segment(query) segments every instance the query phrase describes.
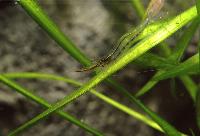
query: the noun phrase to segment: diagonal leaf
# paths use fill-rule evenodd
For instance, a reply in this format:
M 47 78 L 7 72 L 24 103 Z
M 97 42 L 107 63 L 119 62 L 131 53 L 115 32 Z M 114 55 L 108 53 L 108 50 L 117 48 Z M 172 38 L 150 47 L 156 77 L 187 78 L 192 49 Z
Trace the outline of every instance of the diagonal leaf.
M 8 78 L 2 75 L 0 75 L 0 81 L 7 85 L 8 86 L 13 89 L 30 99 L 43 106 L 43 107 L 50 108 L 51 106 L 47 101 L 42 98 L 35 95 L 30 91 L 22 87 L 13 81 L 8 79 Z M 99 136 L 100 136 L 104 135 L 95 129 L 80 121 L 68 113 L 61 111 L 57 111 L 56 113 L 60 115 L 63 118 L 71 122 L 91 133 L 94 135 Z M 18 133 L 23 130 L 22 129 L 18 129 L 20 130 L 15 131 L 15 133 Z M 15 74 L 15 76 L 20 76 L 20 74 Z M 9 77 L 9 73 L 7 76 Z M 45 78 L 45 75 L 44 76 Z
M 181 134 L 175 130 L 176 129 L 172 126 L 158 115 L 152 111 L 148 108 L 142 103 L 137 99 L 134 96 L 130 95 L 130 93 L 125 90 L 123 89 L 125 88 L 121 88 L 121 86 L 117 84 L 115 84 L 116 88 L 122 89 L 120 90 L 125 93 L 125 94 L 131 101 L 132 102 L 136 103 L 139 107 L 145 111 L 156 123 L 160 125 L 160 127 L 164 130 L 167 135 L 172 136 L 177 136 L 182 135 L 180 136 L 185 136 L 185 134 Z
M 117 108 L 132 116 L 137 119 L 145 123 L 146 124 L 147 124 L 153 128 L 162 132 L 163 132 L 162 128 L 156 123 L 150 119 L 139 113 L 130 108 L 119 103 L 113 100 L 108 97 L 107 97 L 104 95 L 93 90 L 91 90 L 91 94 L 92 93 L 96 96 L 108 103 Z
M 141 57 L 136 60 L 136 63 L 141 63 L 141 64 L 156 68 L 156 69 L 160 69 L 165 70 L 163 69 L 168 69 L 174 65 L 178 62 L 179 62 L 183 54 L 185 49 L 196 30 L 198 28 L 199 22 L 198 18 L 192 22 L 192 23 L 185 31 L 181 38 L 180 39 L 173 54 L 169 57 L 167 59 L 163 58 L 157 56 L 152 54 L 152 55 L 145 54 Z M 160 73 L 157 72 L 137 93 L 136 96 L 138 97 L 145 94 L 147 92 L 160 81 L 156 80 L 158 81 L 155 81 L 154 78 L 160 76 Z M 195 101 L 196 88 L 191 88 L 190 86 L 192 83 L 195 87 L 196 86 L 192 80 L 189 77 L 185 76 L 184 77 L 180 77 L 181 81 L 183 82 L 191 96 L 194 101 Z M 166 71 L 163 71 L 162 74 L 167 73 Z M 149 61 L 149 59 L 151 60 L 153 61 Z
M 177 76 L 185 75 L 189 73 L 199 73 L 199 59 L 198 55 L 200 54 L 197 54 L 193 56 L 189 58 L 189 59 L 182 63 L 177 66 L 174 67 L 168 70 L 166 70 L 168 71 L 158 76 L 154 77 L 154 80 L 161 80 L 174 77 Z
M 156 69 L 158 70 L 163 69 L 161 70 L 172 68 L 174 66 L 173 62 L 168 60 L 165 58 L 164 58 L 152 53 L 145 53 L 145 54 L 135 60 L 134 63 L 140 65 L 147 67 L 151 67 Z M 150 60 L 152 61 L 149 61 Z
M 141 18 L 143 18 L 145 15 L 145 10 L 141 2 L 141 0 L 130 0 L 131 3 L 133 7 L 136 11 L 137 13 L 140 17 Z
M 200 130 L 200 90 L 198 90 L 196 98 L 197 99 L 196 104 L 196 118 L 198 127 Z M 196 0 L 196 6 L 198 14 L 198 18 L 200 21 L 200 1 L 198 0 Z M 200 41 L 198 43 L 199 49 L 198 53 L 199 51 L 199 62 L 200 60 Z M 199 72 L 200 70 L 200 62 L 199 64 Z
M 75 47 L 74 43 L 71 42 L 68 37 L 64 35 L 64 34 L 51 19 L 50 19 L 39 5 L 36 0 L 19 0 L 21 1 L 17 1 L 30 16 L 46 31 L 58 44 L 61 47 L 73 57 L 79 62 L 86 67 L 91 65 L 91 61 L 76 47 Z M 115 81 L 114 82 L 111 78 L 107 78 L 109 79 L 106 79 L 106 83 L 110 83 L 108 85 L 112 87 L 116 85 L 112 85 L 114 84 L 120 84 Z M 120 90 L 116 89 L 116 90 L 120 92 Z
M 196 102 L 196 98 L 198 89 L 198 87 L 189 76 L 180 76 L 180 80 L 182 81 L 189 93 L 194 102 Z
M 154 128 L 162 132 L 163 132 L 163 130 L 153 122 L 141 114 L 115 101 L 107 97 L 102 94 L 99 93 L 94 90 L 91 90 L 91 94 L 92 93 L 101 99 L 119 109 L 134 117 L 139 120 L 140 120 Z M 58 76 L 46 74 L 40 73 L 8 73 L 3 75 L 9 78 L 38 78 L 52 80 L 57 80 L 67 82 L 71 84 L 73 84 L 78 86 L 82 85 L 78 82 L 67 78 L 65 78 Z M 185 134 L 180 134 L 183 136 L 185 136 Z M 17 134 L 13 132 L 12 134 Z M 129 96 L 133 97 L 130 95 L 129 95 Z M 131 99 L 134 100 L 136 99 Z M 120 85 L 119 87 L 121 87 Z
M 160 75 L 166 71 L 158 71 L 144 86 L 134 95 L 137 97 L 139 97 L 145 94 L 146 93 L 152 88 L 160 81 L 158 80 L 154 80 L 155 77 Z
M 198 20 L 200 20 L 200 1 L 198 0 L 196 0 L 196 5 L 198 16 Z M 200 42 L 198 43 L 199 49 L 198 53 L 199 51 L 199 61 L 200 59 Z M 200 62 L 199 64 L 199 70 L 200 68 Z
M 111 105 L 128 114 L 137 119 L 154 128 L 162 132 L 164 131 L 154 122 L 140 113 L 131 109 L 126 106 L 121 104 L 106 96 L 100 93 L 99 93 L 93 89 L 90 92 L 99 98 Z M 80 86 L 82 85 L 81 83 L 74 80 L 68 78 L 55 75 L 50 74 L 38 73 L 26 72 L 22 72 L 24 73 L 9 73 L 3 74 L 5 77 L 15 79 L 23 78 L 28 79 L 40 79 L 51 80 L 62 81 L 76 86 Z
M 197 16 L 196 8 L 192 6 L 192 8 L 184 12 L 180 15 L 171 20 L 163 26 L 163 28 L 159 30 L 147 38 L 143 40 L 124 54 L 117 59 L 117 60 L 110 64 L 101 72 L 82 86 L 82 87 L 77 90 L 76 90 L 67 96 L 66 96 L 61 100 L 59 101 L 50 108 L 37 116 L 25 124 L 27 125 L 31 125 L 35 123 L 43 118 L 47 116 L 51 113 L 55 111 L 74 100 L 75 99 L 85 93 L 93 87 L 112 74 L 122 68 L 129 63 L 162 41 L 166 38 L 168 37 L 180 28 Z M 150 117 L 161 126 L 168 136 L 177 136 L 181 134 L 175 130 L 177 129 L 174 128 L 165 121 L 159 117 L 154 113 L 150 110 L 145 107 L 141 102 L 132 97 L 133 100 L 146 112 L 147 112 Z M 21 126 L 22 129 L 25 126 Z
M 170 57 L 166 59 L 157 57 L 157 56 L 148 55 L 147 53 L 145 54 L 141 57 L 136 60 L 136 63 L 142 64 L 143 65 L 161 69 L 166 69 L 175 64 L 172 63 L 179 62 L 190 40 L 197 29 L 199 25 L 200 19 L 198 18 L 192 22 L 192 23 L 185 31 L 178 43 L 174 52 Z M 164 74 L 167 71 L 161 71 L 163 72 L 158 72 L 142 87 L 136 94 L 137 97 L 144 95 L 147 92 L 160 81 L 157 80 L 154 80 L 154 78 L 160 76 L 160 73 Z M 197 90 L 195 86 L 197 85 L 187 76 L 182 76 L 180 77 L 179 77 L 186 87 L 192 98 L 195 102 L 196 95 L 196 92 Z M 170 52 L 168 50 L 167 48 L 167 52 Z M 149 59 L 151 60 L 153 61 L 149 61 Z M 193 86 L 193 87 L 191 86 L 192 84 Z M 164 47 L 166 47 L 165 45 Z M 171 53 L 167 53 L 169 54 Z M 171 63 L 173 64 L 170 64 Z
M 196 6 L 198 14 L 200 15 L 200 1 L 198 0 L 196 0 Z
M 174 51 L 170 57 L 169 56 L 169 60 L 175 61 L 178 62 L 180 61 L 183 55 L 186 48 L 189 44 L 190 41 L 194 35 L 199 26 L 200 22 L 200 21 L 197 17 L 191 24 L 184 32 L 184 33 L 181 37 Z
M 58 27 L 47 15 L 39 5 L 36 0 L 18 0 L 17 2 L 21 5 L 26 12 L 48 33 L 49 37 L 50 35 L 58 44 L 58 45 L 71 55 L 74 58 L 82 64 L 86 66 L 88 66 L 92 63 L 90 61 L 72 42 Z

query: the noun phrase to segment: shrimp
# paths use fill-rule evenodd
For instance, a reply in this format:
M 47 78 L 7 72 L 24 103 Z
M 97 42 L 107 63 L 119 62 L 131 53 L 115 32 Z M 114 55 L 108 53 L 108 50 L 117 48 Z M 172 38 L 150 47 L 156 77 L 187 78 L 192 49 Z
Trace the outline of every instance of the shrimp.
M 103 67 L 107 64 L 114 60 L 123 52 L 130 47 L 129 44 L 133 41 L 134 41 L 136 37 L 141 34 L 141 33 L 151 21 L 159 12 L 162 8 L 164 4 L 164 0 L 151 0 L 151 1 L 148 6 L 145 14 L 145 18 L 143 22 L 133 31 L 129 33 L 124 34 L 118 41 L 116 46 L 112 49 L 111 53 L 107 55 L 108 56 L 102 58 L 97 61 L 92 66 L 78 70 L 75 72 L 80 72 L 89 71 L 94 69 L 98 67 Z M 124 44 L 123 43 L 127 37 L 131 37 L 130 36 L 132 37 Z

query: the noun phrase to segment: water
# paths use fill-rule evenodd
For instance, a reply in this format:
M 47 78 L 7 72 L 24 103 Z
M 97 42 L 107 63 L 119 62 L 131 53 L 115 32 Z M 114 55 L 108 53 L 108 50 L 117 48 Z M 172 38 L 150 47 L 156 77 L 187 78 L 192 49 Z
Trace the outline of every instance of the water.
M 131 45 L 129 44 L 135 40 L 134 44 L 135 43 L 139 42 L 136 39 L 146 27 L 153 19 L 154 21 L 154 17 L 159 13 L 162 8 L 164 4 L 164 0 L 151 0 L 151 1 L 148 6 L 146 12 L 144 19 L 145 18 L 142 22 L 136 29 L 131 32 L 124 34 L 118 41 L 116 45 L 107 56 L 100 59 L 95 62 L 92 66 L 78 70 L 75 72 L 80 72 L 92 70 L 98 67 L 103 67 L 109 63 L 114 60 L 124 52 L 128 49 L 134 45 L 129 46 Z

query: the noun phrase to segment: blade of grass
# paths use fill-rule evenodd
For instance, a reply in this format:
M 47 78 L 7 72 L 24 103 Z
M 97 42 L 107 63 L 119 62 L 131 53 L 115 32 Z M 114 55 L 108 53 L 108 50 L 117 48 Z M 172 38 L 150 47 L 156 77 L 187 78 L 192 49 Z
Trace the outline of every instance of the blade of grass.
M 155 80 L 155 78 L 160 76 L 161 75 L 166 73 L 166 71 L 164 70 L 160 70 L 144 85 L 135 95 L 136 97 L 140 97 L 150 91 L 150 89 L 152 89 L 159 81 L 160 80 Z M 196 98 L 197 89 L 197 85 L 192 80 L 190 77 L 185 75 L 186 76 L 179 76 L 179 79 L 182 81 L 189 93 L 194 102 L 195 102 Z M 148 65 L 147 62 L 146 64 Z
M 168 59 L 169 60 L 175 62 L 173 63 L 178 63 L 182 60 L 181 59 L 183 56 L 186 49 L 189 44 L 190 40 L 194 37 L 193 36 L 198 29 L 200 21 L 198 18 L 196 18 L 185 31 L 181 37 L 177 45 L 176 46 L 176 47 L 172 54 Z M 197 88 L 196 84 L 194 83 L 190 77 L 185 75 L 186 76 L 179 76 L 179 78 L 183 83 L 188 91 L 188 92 L 195 103 L 196 98 Z M 168 72 L 167 70 L 166 74 Z
M 194 20 L 188 28 L 189 29 L 186 29 L 184 33 L 180 39 L 177 45 L 175 50 L 170 57 L 167 58 L 166 61 L 162 61 L 162 59 L 156 59 L 151 57 L 152 60 L 153 58 L 153 61 L 151 61 L 150 65 L 157 68 L 163 64 L 164 62 L 164 67 L 166 63 L 167 62 L 175 63 L 174 64 L 178 63 L 181 59 L 186 48 L 189 44 L 189 42 L 192 38 L 196 30 L 198 30 L 200 19 L 198 18 Z M 160 81 L 156 80 L 158 81 L 155 81 L 154 78 L 160 76 L 160 73 L 156 73 L 137 93 L 136 96 L 138 97 L 143 95 L 147 92 Z M 197 89 L 196 91 L 195 87 L 190 87 L 191 84 L 195 86 L 197 85 L 187 76 L 183 76 L 185 77 L 183 79 L 181 76 L 179 77 L 184 84 L 188 91 L 190 95 L 193 100 L 194 101 L 195 101 L 196 93 Z M 140 60 L 144 62 L 143 64 L 149 66 L 149 61 L 146 61 L 143 59 Z M 157 64 L 154 64 L 155 61 L 158 61 Z M 170 67 L 170 63 L 169 65 L 168 69 Z M 164 70 L 162 74 L 166 73 L 164 72 Z M 164 68 L 159 67 L 162 69 Z M 172 53 L 167 53 L 170 54 Z M 167 52 L 169 52 L 168 50 Z
M 155 76 L 160 75 L 160 71 L 159 71 L 142 87 L 135 95 L 135 97 L 139 97 L 145 94 L 146 93 L 158 83 L 159 81 L 152 80 Z M 160 67 L 160 63 L 157 63 L 157 61 L 157 60 L 161 60 L 160 59 L 152 58 L 150 60 L 156 61 L 156 62 L 156 63 L 151 64 L 149 64 L 149 63 L 153 62 L 148 60 L 150 59 L 144 59 L 143 55 L 142 57 L 138 58 L 135 62 L 135 63 L 142 62 L 142 64 L 146 64 L 149 66 L 158 67 L 156 66 Z M 142 7 L 144 9 L 144 6 L 142 5 L 140 0 L 138 1 L 140 2 L 134 2 L 138 0 L 131 0 L 133 6 L 136 10 L 138 12 L 136 12 L 141 19 L 145 18 L 145 10 L 141 15 L 138 7 Z M 171 50 L 167 47 L 169 45 L 162 43 L 161 44 L 160 49 L 162 50 L 166 57 L 167 56 L 170 54 L 171 54 Z M 144 55 L 148 56 L 145 58 L 151 57 L 147 55 L 147 53 Z M 147 60 L 149 61 L 145 61 L 146 60 Z M 155 64 L 157 65 L 152 65 Z M 162 60 L 161 62 L 163 62 Z M 151 28 L 150 29 L 151 31 Z
M 121 104 L 106 96 L 100 93 L 99 93 L 93 89 L 90 92 L 102 100 L 113 106 L 137 119 L 154 128 L 162 132 L 164 131 L 154 122 L 140 113 L 133 110 L 126 106 Z M 4 76 L 8 78 L 15 79 L 23 78 L 28 79 L 39 79 L 52 80 L 61 81 L 77 86 L 82 86 L 82 84 L 81 83 L 74 80 L 68 78 L 55 75 L 42 73 L 22 72 L 24 73 L 9 73 L 1 74 Z
M 120 69 L 153 47 L 168 37 L 180 28 L 186 24 L 197 16 L 196 8 L 192 6 L 192 8 L 184 12 L 178 16 L 171 20 L 164 26 L 156 32 L 147 38 L 143 40 L 136 45 L 124 54 L 117 59 L 112 63 L 108 65 L 105 69 L 86 83 L 81 87 L 59 101 L 50 108 L 37 116 L 25 124 L 27 125 L 31 125 L 35 123 L 48 115 L 58 109 L 61 108 L 86 92 L 106 78 Z M 139 101 L 132 96 L 132 100 L 150 116 L 154 121 L 160 125 L 162 129 L 166 132 L 167 135 L 172 136 L 177 136 L 181 134 L 173 127 L 157 115 L 147 108 Z M 25 126 L 21 126 L 22 128 Z
M 140 16 L 138 17 L 143 18 L 145 15 L 145 10 L 143 5 L 142 4 L 141 0 L 130 0 L 131 3 L 133 7 L 136 11 L 136 13 Z
M 135 103 L 149 115 L 157 124 L 159 124 L 160 127 L 164 130 L 166 135 L 173 136 L 177 136 L 181 135 L 182 136 L 186 136 L 185 134 L 178 132 L 176 131 L 178 130 L 174 130 L 176 129 L 172 126 L 158 115 L 152 111 L 143 104 L 137 99 L 128 92 L 123 88 L 119 85 L 117 84 L 113 84 L 117 87 L 115 88 L 121 89 L 121 92 L 125 92 L 124 93 L 131 101 Z
M 196 18 L 184 33 L 182 37 L 180 39 L 177 45 L 175 50 L 170 57 L 166 59 L 162 58 L 159 59 L 158 57 L 154 55 L 154 57 L 147 55 L 147 58 L 152 58 L 150 59 L 154 61 L 151 61 L 148 65 L 149 62 L 142 58 L 141 59 L 142 62 L 144 62 L 143 65 L 147 65 L 157 67 L 155 68 L 165 69 L 159 66 L 163 66 L 162 65 L 166 68 L 168 68 L 172 66 L 174 64 L 178 63 L 183 55 L 184 52 L 189 43 L 190 40 L 193 36 L 199 25 L 199 20 L 197 19 Z M 156 82 L 154 79 L 156 77 L 161 76 L 160 74 L 156 73 L 148 83 L 140 89 L 136 95 L 136 96 L 140 96 L 149 91 L 154 85 L 158 83 L 158 79 Z M 196 94 L 196 90 L 190 88 L 190 90 L 187 85 L 187 84 L 191 84 L 191 82 L 188 83 L 184 82 L 186 86 L 186 87 L 191 95 L 194 101 L 194 94 Z M 165 72 L 162 72 L 162 74 L 165 74 Z M 179 78 L 183 81 L 181 78 L 181 77 Z M 171 62 L 172 64 L 170 64 Z M 168 65 L 166 65 L 167 63 Z M 166 66 L 170 66 L 168 67 Z M 188 79 L 187 81 L 189 81 Z M 191 92 L 192 91 L 194 92 Z
M 156 56 L 157 57 L 152 57 L 152 55 L 145 54 L 147 59 L 144 58 L 146 57 L 142 57 L 138 58 L 138 61 L 136 59 L 136 62 L 140 61 L 138 62 L 140 62 L 145 65 L 152 66 L 157 67 L 155 68 L 162 66 L 162 63 L 164 67 L 167 68 L 167 66 L 173 66 L 170 63 L 174 63 L 176 62 L 172 62 L 176 60 L 178 62 L 183 54 L 185 49 L 193 35 L 198 27 L 199 23 L 198 19 L 195 19 L 188 29 L 187 30 L 183 35 L 179 41 L 178 45 L 175 47 L 177 47 L 173 54 L 167 59 L 160 59 Z M 142 95 L 149 91 L 150 89 L 158 83 L 159 82 L 154 80 L 155 77 L 160 75 L 160 73 L 156 73 L 150 81 L 144 86 L 140 89 L 136 95 L 137 97 Z M 169 64 L 165 62 L 171 62 L 169 63 L 170 64 L 166 66 L 164 65 Z M 191 89 L 188 91 L 191 92 Z M 148 60 L 151 59 L 151 61 Z M 192 98 L 194 98 L 193 95 Z M 145 61 L 146 60 L 148 61 Z M 164 72 L 163 73 L 164 75 Z M 195 94 L 195 91 L 194 92 Z
M 61 47 L 66 51 L 74 58 L 82 64 L 88 66 L 91 64 L 90 60 L 73 44 L 70 40 L 57 26 L 46 14 L 43 10 L 39 5 L 36 0 L 21 0 L 17 1 L 30 16 L 48 33 L 49 37 L 50 36 L 57 42 L 60 47 Z
M 145 53 L 145 54 L 135 60 L 134 63 L 135 64 L 141 65 L 147 67 L 154 68 L 158 70 L 163 69 L 161 70 L 172 68 L 174 65 L 172 61 L 170 61 L 163 57 L 161 57 L 155 54 L 151 53 Z M 152 61 L 149 61 L 150 60 Z
M 185 49 L 193 35 L 197 29 L 199 24 L 198 18 L 196 18 L 184 33 L 180 40 L 179 41 L 174 52 L 168 59 L 160 58 L 157 56 L 150 54 L 147 53 L 142 56 L 135 61 L 137 64 L 138 62 L 146 66 L 155 67 L 153 68 L 161 69 L 168 68 L 173 65 L 169 63 L 174 63 L 176 62 L 172 62 L 177 60 L 177 62 L 179 61 Z M 159 81 L 155 81 L 154 78 L 155 77 L 159 75 L 160 75 L 159 70 L 153 77 L 136 93 L 136 97 L 142 96 L 143 95 L 156 85 Z M 196 85 L 189 76 L 184 76 L 185 78 L 180 77 L 180 78 L 186 87 L 193 100 L 194 101 L 195 101 L 195 97 L 194 94 L 196 94 L 197 89 L 196 91 L 195 87 L 190 87 L 191 84 L 195 86 L 197 86 Z M 169 56 L 171 53 L 170 49 L 165 45 L 163 45 L 159 47 L 163 47 L 160 49 L 164 49 L 164 54 L 166 51 L 166 55 Z M 145 35 L 142 37 L 145 37 L 149 32 L 147 31 L 152 30 L 152 28 L 151 27 L 147 27 L 141 35 Z M 155 26 L 153 25 L 153 30 L 157 27 L 162 26 L 160 25 L 155 24 Z M 163 73 L 164 73 L 164 71 L 160 72 Z M 151 61 L 148 60 L 150 59 Z M 146 59 L 147 58 L 149 59 Z M 161 67 L 162 66 L 164 67 Z
M 198 90 L 196 97 L 196 118 L 198 127 L 200 130 L 200 90 Z M 200 20 L 200 0 L 196 0 L 196 5 L 198 16 L 198 20 Z M 199 53 L 199 72 L 200 70 L 200 39 L 198 43 L 199 51 L 198 50 Z M 200 33 L 200 30 L 199 31 Z
M 58 44 L 60 46 L 66 51 L 73 57 L 83 65 L 86 66 L 86 67 L 91 65 L 91 61 L 77 48 L 75 46 L 64 34 L 56 25 L 46 14 L 43 10 L 38 4 L 36 0 L 19 0 L 21 1 L 17 1 L 28 14 L 44 29 Z M 118 83 L 117 83 L 110 78 L 105 80 L 108 83 L 112 80 L 113 81 L 109 83 L 113 83 L 120 84 Z M 112 84 L 107 84 L 112 87 L 115 86 Z M 116 90 L 119 91 L 121 90 Z
M 137 119 L 141 121 L 155 129 L 161 132 L 164 132 L 160 126 L 156 123 L 150 119 L 146 117 L 140 113 L 137 112 L 132 109 L 131 109 L 128 107 L 121 104 L 102 94 L 97 92 L 98 91 L 91 90 L 91 91 L 94 95 L 108 103 L 113 106 L 128 114 Z
M 51 106 L 47 101 L 42 98 L 35 95 L 30 91 L 22 87 L 13 81 L 8 79 L 8 78 L 2 75 L 0 75 L 0 81 L 7 85 L 8 86 L 13 89 L 30 99 L 43 106 L 43 107 L 50 108 Z M 102 136 L 103 134 L 97 130 L 82 122 L 77 119 L 68 113 L 61 111 L 57 111 L 56 113 L 60 115 L 63 118 L 86 130 L 88 132 L 94 135 L 98 136 Z M 22 131 L 21 129 L 20 129 L 14 132 L 18 133 Z M 15 76 L 20 76 L 20 74 L 16 74 Z M 9 73 L 8 76 L 9 78 Z
M 196 6 L 198 14 L 200 15 L 200 1 L 198 0 L 196 0 Z
M 200 40 L 199 40 L 199 42 L 198 42 L 199 51 L 198 52 L 199 52 L 199 60 L 200 60 Z M 199 70 L 200 70 L 200 63 L 199 63 Z M 200 37 L 200 36 L 199 36 Z M 200 39 L 200 38 L 199 39 Z
M 192 81 L 192 79 L 187 76 L 181 76 L 179 77 L 187 89 L 190 95 L 194 102 L 196 102 L 196 98 L 198 90 L 198 86 Z
M 18 2 L 27 13 L 43 28 L 58 44 L 61 47 L 73 57 L 84 66 L 89 66 L 91 65 L 91 61 L 77 48 L 76 47 L 69 39 L 68 37 L 64 35 L 64 34 L 51 19 L 47 16 L 45 12 L 39 5 L 36 0 L 20 0 Z M 113 87 L 112 83 L 110 86 Z M 114 83 L 114 82 L 115 81 L 111 82 Z M 111 79 L 110 79 L 109 80 L 113 80 Z M 110 81 L 106 81 L 108 82 Z
M 198 16 L 198 20 L 200 20 L 200 1 L 198 0 L 196 0 L 196 5 Z M 198 45 L 199 47 L 199 61 L 200 59 L 200 41 Z M 199 71 L 200 69 L 200 62 L 199 64 Z M 200 30 L 199 29 L 199 31 L 200 31 Z
M 155 86 L 159 81 L 157 80 L 153 80 L 155 77 L 160 75 L 165 72 L 163 71 L 159 71 L 144 85 L 135 95 L 135 97 L 139 97 L 147 93 L 148 91 L 149 93 L 149 90 Z
M 172 52 L 170 48 L 169 49 L 169 44 L 164 41 L 164 43 L 163 41 L 159 47 L 160 51 L 160 53 L 159 54 L 164 57 L 168 57 L 171 53 Z
M 42 28 L 46 30 L 53 39 L 58 42 L 59 45 L 71 54 L 74 54 L 71 56 L 76 56 L 78 57 L 76 59 L 84 65 L 87 66 L 91 65 L 90 64 L 90 60 L 83 55 L 79 53 L 81 53 L 69 39 L 65 36 L 53 22 L 54 21 L 51 21 L 45 13 L 39 6 L 35 0 L 20 0 L 22 1 L 18 1 L 21 6 L 34 18 L 36 22 L 42 26 Z M 78 54 L 81 56 L 78 56 L 76 55 Z M 137 3 L 140 4 L 142 3 Z M 140 6 L 142 6 L 141 4 Z
M 81 53 L 69 39 L 69 38 L 66 37 L 61 30 L 57 27 L 54 22 L 50 20 L 46 14 L 40 7 L 35 0 L 21 0 L 17 2 L 26 10 L 28 14 L 30 14 L 37 23 L 45 30 L 46 30 L 49 35 L 61 46 L 64 50 L 69 52 L 73 57 L 76 56 L 75 59 L 79 61 L 81 63 L 86 66 L 88 66 L 91 64 L 88 58 L 82 54 Z M 112 84 L 109 86 L 113 86 Z M 109 82 L 108 79 L 107 82 Z M 140 6 L 142 6 L 141 4 Z M 111 80 L 110 78 L 109 80 Z M 114 83 L 113 81 L 112 83 Z M 119 89 L 118 91 L 120 91 Z M 80 55 L 77 55 L 78 54 Z
M 141 18 L 139 19 L 144 19 L 145 17 L 145 12 L 144 7 L 141 1 L 142 0 L 130 0 L 132 4 L 133 8 L 135 8 L 137 15 Z M 167 44 L 163 42 L 162 44 L 161 42 L 161 46 L 158 46 L 162 48 L 160 48 L 163 52 L 161 53 L 164 53 L 166 57 L 167 56 L 171 53 L 171 51 L 168 47 L 168 44 Z M 142 10 L 141 14 L 140 15 L 140 10 Z
M 84 59 L 85 59 L 85 56 L 82 55 L 78 56 L 76 55 L 80 53 L 80 51 L 77 51 L 77 48 L 74 48 L 74 46 L 72 42 L 67 38 L 64 35 L 58 28 L 48 17 L 44 12 L 34 0 L 30 0 L 24 1 L 26 0 L 22 0 L 18 2 L 20 3 L 19 4 L 34 18 L 36 22 L 42 26 L 42 28 L 44 28 L 50 36 L 54 38 L 56 42 L 58 42 L 59 45 L 61 45 L 61 47 L 72 54 L 72 56 L 77 56 L 76 60 L 81 60 L 83 61 L 79 61 L 86 66 L 88 66 L 90 64 L 86 57 L 86 62 Z M 112 83 L 114 83 L 113 81 Z
M 196 31 L 196 29 L 197 31 L 200 23 L 200 21 L 197 17 L 185 31 L 183 35 L 181 37 L 173 53 L 172 54 L 170 58 L 169 56 L 169 60 L 171 59 L 173 61 L 180 62 L 183 55 L 186 49 L 189 44 L 189 43 L 193 37 Z
M 178 63 L 183 55 L 184 52 L 189 43 L 190 40 L 193 36 L 195 32 L 199 25 L 199 20 L 197 19 L 196 18 L 184 33 L 182 37 L 180 39 L 178 43 L 174 52 L 167 59 L 159 57 L 155 55 L 150 55 L 146 54 L 145 53 L 146 57 L 142 57 L 138 58 L 138 61 L 142 63 L 144 65 L 146 65 L 154 67 L 158 69 L 167 69 L 171 67 L 175 64 Z M 138 97 L 146 93 L 147 92 L 160 81 L 155 81 L 154 78 L 162 75 L 160 73 L 156 73 L 147 83 L 147 84 L 140 89 L 136 95 Z M 185 84 L 190 94 L 192 90 L 187 87 L 187 84 Z M 196 91 L 194 89 L 193 95 Z M 194 100 L 194 96 L 192 95 L 193 100 Z M 149 62 L 149 59 L 153 60 Z M 165 74 L 165 72 L 162 72 L 162 74 Z M 184 83 L 186 83 L 185 81 Z M 190 84 L 189 82 L 188 84 Z M 136 61 L 137 63 L 137 60 Z M 162 66 L 164 67 L 161 67 Z
M 197 54 L 193 56 L 188 59 L 184 62 L 168 70 L 164 73 L 158 76 L 154 77 L 154 80 L 161 80 L 174 77 L 188 74 L 189 73 L 195 73 L 195 74 L 199 72 L 199 67 L 198 69 L 199 63 L 199 59 L 198 55 L 200 54 Z
M 134 95 L 137 97 L 139 97 L 143 95 L 149 91 L 150 91 L 150 89 L 154 87 L 159 81 L 160 80 L 155 80 L 155 77 L 157 77 L 161 75 L 166 73 L 166 71 L 162 69 L 165 69 L 161 67 L 160 66 L 161 70 L 159 70 L 145 85 Z M 179 79 L 182 81 L 189 93 L 194 102 L 195 102 L 196 98 L 197 88 L 197 86 L 192 80 L 189 76 L 179 76 Z M 154 64 L 150 62 L 151 66 L 156 67 L 157 66 L 159 65 L 157 64 L 154 66 Z M 169 65 L 170 66 L 166 68 L 169 68 L 175 66 L 173 65 L 175 64 L 171 64 L 171 66 Z M 160 62 L 162 66 L 163 61 L 162 63 L 162 58 L 161 60 L 160 58 L 161 62 L 158 61 L 159 64 Z M 143 64 L 145 65 L 145 64 L 149 66 L 148 62 L 146 61 L 147 62 Z M 155 61 L 159 60 L 160 59 L 156 59 Z
M 143 57 L 138 58 L 139 63 L 140 62 L 144 62 L 141 64 L 151 66 L 158 69 L 167 69 L 171 67 L 175 64 L 179 62 L 190 40 L 194 34 L 197 29 L 199 25 L 199 20 L 197 19 L 195 19 L 181 37 L 177 45 L 175 50 L 167 59 L 163 58 L 159 58 L 159 57 L 155 55 L 152 58 L 152 55 L 148 55 L 144 58 Z M 157 72 L 137 93 L 136 96 L 138 97 L 143 95 L 149 91 L 152 87 L 156 85 L 159 81 L 155 81 L 154 78 L 160 76 L 160 73 Z M 193 100 L 195 100 L 194 94 L 196 94 L 196 90 L 193 88 L 188 87 L 188 84 L 191 84 L 192 81 L 194 86 L 195 84 L 190 78 L 190 81 L 188 76 L 187 79 L 189 80 L 186 80 L 180 77 L 187 89 Z M 153 61 L 148 61 L 149 57 Z M 161 74 L 165 74 L 164 70 Z M 148 59 L 144 59 L 147 58 L 148 58 Z M 167 52 L 169 52 L 168 50 Z M 162 66 L 164 67 L 161 67 Z M 189 83 L 186 83 L 187 82 Z

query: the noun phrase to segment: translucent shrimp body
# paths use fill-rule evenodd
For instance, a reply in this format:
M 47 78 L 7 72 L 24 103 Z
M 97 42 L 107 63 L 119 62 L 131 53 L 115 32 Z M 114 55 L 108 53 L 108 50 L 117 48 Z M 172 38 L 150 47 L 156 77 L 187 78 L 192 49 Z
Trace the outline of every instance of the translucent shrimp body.
M 124 34 L 118 41 L 116 45 L 106 57 L 102 58 L 99 60 L 93 65 L 87 68 L 83 68 L 79 70 L 76 71 L 79 72 L 80 72 L 92 70 L 98 67 L 102 67 L 109 63 L 110 62 L 114 60 L 123 52 L 124 52 L 131 47 L 129 44 L 136 39 L 151 21 L 159 12 L 163 6 L 164 4 L 164 0 L 151 0 L 151 1 L 148 6 L 146 11 L 145 18 L 141 24 L 135 29 L 131 32 Z

